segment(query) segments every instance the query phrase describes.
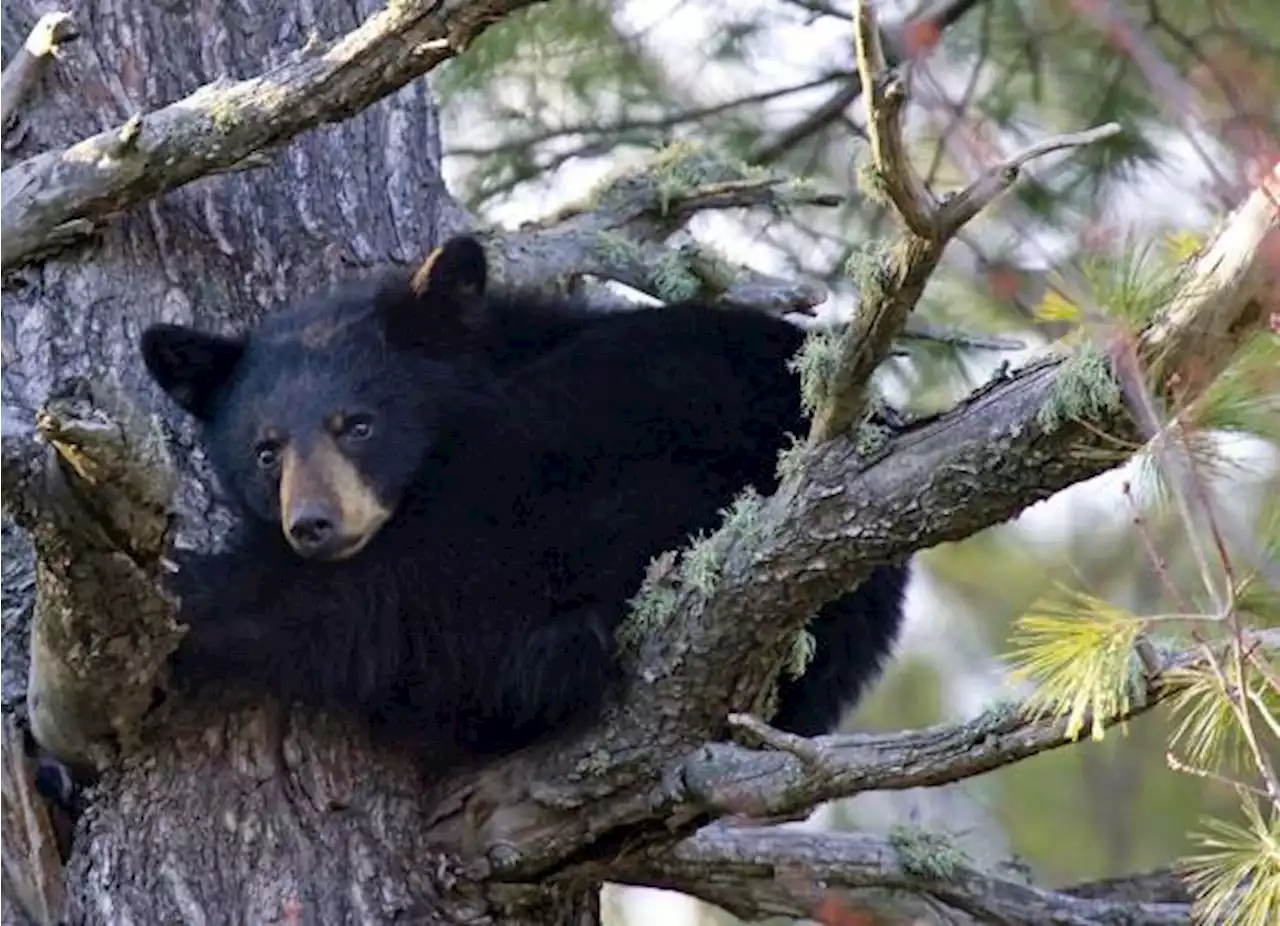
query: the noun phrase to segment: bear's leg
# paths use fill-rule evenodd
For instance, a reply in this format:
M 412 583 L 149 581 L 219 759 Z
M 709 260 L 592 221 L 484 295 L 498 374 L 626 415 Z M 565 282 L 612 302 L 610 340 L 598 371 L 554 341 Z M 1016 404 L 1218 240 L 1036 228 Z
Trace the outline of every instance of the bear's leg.
M 846 710 L 852 707 L 866 688 L 878 675 L 896 643 L 902 624 L 904 599 L 909 573 L 909 565 L 879 566 L 857 590 L 825 605 L 808 625 L 816 644 L 813 658 L 804 675 L 798 679 L 784 678 L 779 682 L 779 708 L 771 722 L 776 728 L 801 736 L 823 735 L 834 731 Z

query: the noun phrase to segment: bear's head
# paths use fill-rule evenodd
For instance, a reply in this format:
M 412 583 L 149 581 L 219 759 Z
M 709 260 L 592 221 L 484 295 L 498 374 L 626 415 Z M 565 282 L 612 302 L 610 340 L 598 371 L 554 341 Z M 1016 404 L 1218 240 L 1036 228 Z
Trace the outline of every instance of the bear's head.
M 485 318 L 487 266 L 482 246 L 471 237 L 456 237 L 434 252 L 412 277 L 396 275 L 349 285 L 269 316 L 245 336 L 225 337 L 170 323 L 150 326 L 141 337 L 141 351 L 150 376 L 175 402 L 200 422 L 212 461 L 223 488 L 246 516 L 278 525 L 291 546 L 303 557 L 321 560 L 347 559 L 366 545 L 390 518 L 453 413 L 476 398 L 478 370 L 466 361 Z

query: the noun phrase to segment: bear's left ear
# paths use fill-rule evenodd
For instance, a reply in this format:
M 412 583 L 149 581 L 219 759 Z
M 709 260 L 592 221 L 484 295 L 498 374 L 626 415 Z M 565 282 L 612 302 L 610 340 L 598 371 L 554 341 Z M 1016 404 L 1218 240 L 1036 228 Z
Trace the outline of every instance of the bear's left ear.
M 413 276 L 410 285 L 414 294 L 421 299 L 464 302 L 484 298 L 487 284 L 487 259 L 482 245 L 473 236 L 459 235 L 448 240 L 440 247 L 431 252 Z
M 182 325 L 156 324 L 147 328 L 142 334 L 140 347 L 145 365 L 153 380 L 181 407 L 201 421 L 207 421 L 213 416 L 217 394 L 230 380 L 244 354 L 245 341 L 204 333 Z
M 385 306 L 388 333 L 394 342 L 449 353 L 464 351 L 477 341 L 486 319 L 487 260 L 482 245 L 472 236 L 455 236 L 431 253 L 409 280 L 407 293 L 390 300 Z

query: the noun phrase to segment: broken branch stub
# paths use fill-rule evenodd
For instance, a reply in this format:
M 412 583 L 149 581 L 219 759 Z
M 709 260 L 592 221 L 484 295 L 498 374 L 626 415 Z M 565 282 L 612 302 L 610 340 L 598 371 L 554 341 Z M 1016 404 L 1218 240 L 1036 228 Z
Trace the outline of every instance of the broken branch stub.
M 37 554 L 36 603 L 31 634 L 31 661 L 27 705 L 33 734 L 46 750 L 69 764 L 97 766 L 99 745 L 111 735 L 127 743 L 138 719 L 150 704 L 156 678 L 181 635 L 171 603 L 158 588 L 158 577 L 169 532 L 176 475 L 162 440 L 149 418 L 105 385 L 78 380 L 61 387 L 35 416 L 34 427 L 6 438 L 4 452 L 4 508 L 30 534 Z

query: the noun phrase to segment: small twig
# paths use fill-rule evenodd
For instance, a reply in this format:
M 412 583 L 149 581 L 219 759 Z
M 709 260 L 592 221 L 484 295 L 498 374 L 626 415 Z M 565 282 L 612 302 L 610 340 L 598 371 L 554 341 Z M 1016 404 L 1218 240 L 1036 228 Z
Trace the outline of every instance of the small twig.
M 1121 125 L 1113 122 L 1090 130 L 1057 136 L 1037 142 L 984 172 L 981 176 L 962 191 L 945 201 L 940 210 L 939 223 L 948 235 L 952 235 L 1006 191 L 1018 180 L 1022 167 L 1030 161 L 1056 151 L 1084 146 L 1114 136 L 1122 131 Z
M 79 34 L 72 16 L 68 12 L 54 11 L 42 15 L 23 44 L 0 76 L 0 123 L 7 127 L 12 116 L 35 84 L 44 67 L 60 54 L 60 46 L 77 38 Z
M 800 193 L 789 190 L 779 191 L 778 187 L 793 186 L 785 177 L 771 177 L 760 180 L 750 180 L 706 185 L 672 202 L 669 212 L 674 215 L 688 215 L 710 209 L 743 208 L 758 205 L 774 206 L 800 204 L 834 207 L 844 202 L 844 198 L 835 194 L 825 193 Z
M 814 769 L 820 767 L 823 761 L 823 753 L 820 744 L 811 739 L 778 730 L 751 714 L 732 713 L 727 718 L 730 725 L 749 732 L 759 742 L 775 750 L 792 754 Z
M 1026 348 L 1026 342 L 1017 338 L 989 335 L 977 335 L 951 326 L 939 325 L 910 318 L 905 324 L 898 338 L 910 340 L 921 340 L 974 349 L 994 351 L 1018 351 Z
M 1171 601 L 1178 605 L 1184 613 L 1191 611 L 1169 573 L 1167 563 L 1156 546 L 1148 525 L 1133 495 L 1131 483 L 1127 480 L 1123 484 L 1122 491 L 1132 511 L 1132 522 L 1143 543 L 1152 566 L 1169 596 Z
M 1217 783 L 1237 792 L 1247 792 L 1265 799 L 1269 797 L 1267 792 L 1247 783 L 1203 767 L 1191 764 L 1177 757 L 1170 749 L 1165 755 L 1166 763 L 1170 769 L 1177 772 Z

